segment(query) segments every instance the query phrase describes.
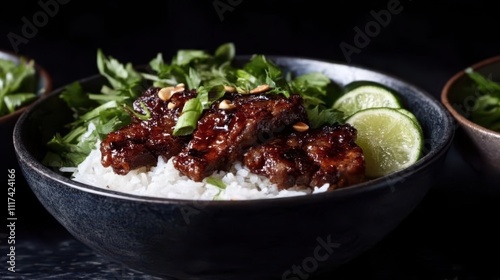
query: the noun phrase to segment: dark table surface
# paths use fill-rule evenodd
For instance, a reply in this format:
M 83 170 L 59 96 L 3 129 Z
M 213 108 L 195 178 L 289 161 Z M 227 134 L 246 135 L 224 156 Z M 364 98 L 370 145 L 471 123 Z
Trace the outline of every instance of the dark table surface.
M 206 3 L 164 1 L 129 5 L 118 1 L 90 2 L 53 1 L 39 1 L 52 4 L 52 15 L 38 19 L 39 26 L 29 34 L 25 21 L 33 22 L 36 13 L 43 10 L 41 4 L 18 1 L 9 10 L 1 9 L 0 48 L 24 54 L 34 58 L 48 69 L 53 78 L 54 87 L 59 87 L 81 78 L 97 73 L 95 62 L 96 49 L 100 48 L 123 61 L 143 64 L 160 52 L 168 56 L 181 48 L 213 48 L 223 42 L 234 41 L 240 54 L 264 53 L 311 57 L 354 64 L 382 71 L 406 80 L 422 88 L 438 99 L 441 90 L 447 79 L 470 64 L 500 53 L 495 10 L 487 6 L 485 1 L 445 1 L 438 4 L 425 4 L 418 1 L 400 1 L 401 12 L 395 13 L 365 45 L 356 44 L 356 27 L 363 28 L 374 19 L 372 14 L 387 8 L 392 1 L 378 1 L 369 3 L 340 1 L 336 10 L 319 1 L 290 1 L 284 13 L 284 1 L 220 1 L 234 4 L 227 10 L 218 13 L 213 0 Z M 500 183 L 487 181 L 467 164 L 452 146 L 440 175 L 420 205 L 386 238 L 362 255 L 330 274 L 309 279 L 451 279 L 455 280 L 500 279 L 500 231 L 497 225 L 500 212 Z M 20 175 L 16 182 L 16 273 L 7 270 L 8 239 L 9 233 L 5 228 L 0 231 L 0 279 L 154 279 L 97 255 L 70 235 L 38 202 Z M 4 148 L 2 172 L 10 168 L 20 169 Z M 359 51 L 348 55 L 341 48 L 342 43 L 357 47 Z M 24 37 L 26 41 L 14 41 L 14 34 Z

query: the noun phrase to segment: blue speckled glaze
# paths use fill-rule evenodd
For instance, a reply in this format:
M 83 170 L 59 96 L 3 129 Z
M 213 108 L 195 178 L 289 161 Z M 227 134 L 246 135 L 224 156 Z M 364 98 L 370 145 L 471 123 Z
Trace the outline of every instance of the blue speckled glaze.
M 352 66 L 297 58 L 270 57 L 280 65 L 296 73 L 321 71 L 343 86 L 351 81 L 364 79 L 381 82 L 394 88 L 401 93 L 403 101 L 422 123 L 426 139 L 425 156 L 415 165 L 390 176 L 332 192 L 308 196 L 250 201 L 196 201 L 153 198 L 123 194 L 78 183 L 42 165 L 40 160 L 45 151 L 43 145 L 71 113 L 58 96 L 61 90 L 54 91 L 46 100 L 37 103 L 19 120 L 14 132 L 14 143 L 21 169 L 34 193 L 50 213 L 76 238 L 100 254 L 136 270 L 162 277 L 181 279 L 280 279 L 288 274 L 292 266 L 307 262 L 316 264 L 314 274 L 333 269 L 357 256 L 378 242 L 391 231 L 418 205 L 429 189 L 445 157 L 453 138 L 453 122 L 448 114 L 436 100 L 416 87 L 391 76 Z M 102 78 L 92 77 L 82 81 L 85 89 L 99 88 Z M 320 258 L 317 250 L 323 250 Z

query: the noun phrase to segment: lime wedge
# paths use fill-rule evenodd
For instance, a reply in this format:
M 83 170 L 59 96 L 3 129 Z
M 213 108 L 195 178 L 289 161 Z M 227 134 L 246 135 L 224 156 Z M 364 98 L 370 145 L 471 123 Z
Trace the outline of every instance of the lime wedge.
M 398 109 L 388 108 L 369 108 L 357 112 L 345 121 L 357 129 L 358 133 L 356 142 L 363 150 L 365 157 L 365 166 L 366 176 L 372 178 L 381 177 L 408 167 L 416 162 L 421 156 L 424 139 L 422 130 L 418 124 L 410 117 Z
M 367 81 L 357 81 L 345 86 L 346 92 L 335 101 L 332 108 L 342 111 L 346 117 L 348 117 L 360 110 L 379 107 L 392 108 L 402 108 L 401 104 L 395 93 L 390 89 L 378 83 Z

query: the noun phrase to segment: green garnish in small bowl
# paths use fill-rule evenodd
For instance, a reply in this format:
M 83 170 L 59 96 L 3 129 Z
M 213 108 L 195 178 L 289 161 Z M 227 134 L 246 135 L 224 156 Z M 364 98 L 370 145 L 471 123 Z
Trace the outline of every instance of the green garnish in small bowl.
M 34 102 L 41 95 L 47 93 L 51 90 L 51 80 L 47 72 L 34 62 L 36 61 L 21 55 L 12 54 L 8 52 L 0 51 L 0 123 L 4 123 L 9 122 L 14 123 L 17 118 L 26 106 Z

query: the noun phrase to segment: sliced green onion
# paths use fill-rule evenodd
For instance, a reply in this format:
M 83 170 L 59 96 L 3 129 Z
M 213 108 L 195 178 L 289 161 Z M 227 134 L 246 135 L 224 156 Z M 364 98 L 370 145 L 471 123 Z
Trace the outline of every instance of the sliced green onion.
M 220 189 L 225 189 L 227 187 L 225 183 L 220 179 L 215 177 L 207 177 L 205 180 L 206 183 L 214 186 Z
M 196 129 L 198 120 L 202 114 L 203 108 L 201 103 L 198 98 L 194 98 L 187 101 L 184 106 L 180 116 L 173 131 L 173 136 L 179 136 L 188 135 L 192 133 Z

